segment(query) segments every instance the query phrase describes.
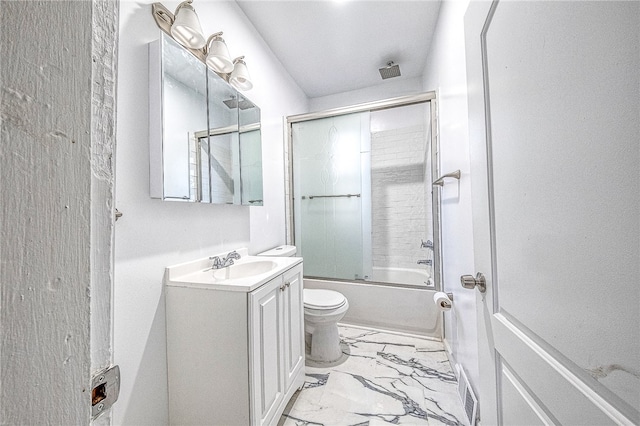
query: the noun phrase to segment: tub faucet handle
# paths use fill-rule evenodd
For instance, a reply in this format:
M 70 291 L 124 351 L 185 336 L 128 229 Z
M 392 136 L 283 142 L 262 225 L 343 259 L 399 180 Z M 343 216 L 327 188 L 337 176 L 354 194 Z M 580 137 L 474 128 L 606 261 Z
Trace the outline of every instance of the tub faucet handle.
M 421 248 L 429 248 L 433 249 L 433 242 L 430 240 L 425 241 L 421 239 Z

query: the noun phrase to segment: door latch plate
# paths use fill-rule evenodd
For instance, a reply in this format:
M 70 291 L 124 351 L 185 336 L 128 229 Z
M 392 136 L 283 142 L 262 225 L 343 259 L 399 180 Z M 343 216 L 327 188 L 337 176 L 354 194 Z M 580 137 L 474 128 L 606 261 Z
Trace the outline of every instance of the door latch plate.
M 91 389 L 92 420 L 96 418 L 108 410 L 116 401 L 118 399 L 120 387 L 120 373 L 119 366 L 115 365 L 95 375 L 92 380 Z

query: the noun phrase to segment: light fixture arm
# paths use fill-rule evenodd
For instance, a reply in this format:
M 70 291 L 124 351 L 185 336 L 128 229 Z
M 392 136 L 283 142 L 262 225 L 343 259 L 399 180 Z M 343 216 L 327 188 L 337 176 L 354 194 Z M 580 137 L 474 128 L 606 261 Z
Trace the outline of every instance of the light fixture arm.
M 173 23 L 178 12 L 180 8 L 186 5 L 191 5 L 194 0 L 185 0 L 178 5 L 173 13 L 163 5 L 158 2 L 152 4 L 152 13 L 157 24 L 164 32 L 170 35 L 170 28 Z M 165 26 L 168 25 L 168 28 Z
M 178 14 L 179 9 L 185 6 L 186 5 L 188 5 L 192 7 L 191 5 L 192 5 L 193 0 L 186 0 L 182 2 L 176 7 L 174 14 L 174 16 Z
M 222 31 L 215 33 L 210 36 L 209 37 L 206 42 L 205 47 L 205 51 L 208 51 L 211 41 L 217 38 L 222 38 L 220 37 L 224 34 L 223 33 Z
M 160 3 L 152 3 L 152 13 L 157 25 L 166 33 L 170 35 L 170 28 L 174 21 L 175 15 Z

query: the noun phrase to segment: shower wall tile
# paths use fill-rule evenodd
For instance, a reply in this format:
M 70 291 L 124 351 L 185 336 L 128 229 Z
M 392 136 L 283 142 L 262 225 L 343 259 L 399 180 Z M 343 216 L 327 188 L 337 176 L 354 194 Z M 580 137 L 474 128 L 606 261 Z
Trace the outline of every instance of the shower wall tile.
M 420 240 L 431 238 L 431 199 L 427 195 L 429 176 L 425 176 L 425 164 L 427 139 L 426 130 L 422 125 L 372 133 L 372 213 L 373 229 L 372 236 L 373 266 L 381 267 L 417 268 L 416 260 L 431 258 L 432 252 L 420 248 Z

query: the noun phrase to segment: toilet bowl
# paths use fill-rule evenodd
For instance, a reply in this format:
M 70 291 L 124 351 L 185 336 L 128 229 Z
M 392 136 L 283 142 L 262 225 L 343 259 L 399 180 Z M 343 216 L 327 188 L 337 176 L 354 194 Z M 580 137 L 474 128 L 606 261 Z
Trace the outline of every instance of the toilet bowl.
M 308 352 L 308 358 L 313 361 L 322 362 L 334 362 L 341 358 L 342 352 L 340 345 L 340 339 L 337 324 L 345 315 L 349 307 L 347 299 L 340 293 L 332 290 L 318 289 L 303 289 L 305 332 L 305 342 Z
M 330 363 L 339 360 L 342 356 L 342 351 L 340 347 L 340 339 L 337 324 L 345 315 L 349 307 L 346 297 L 337 291 L 321 289 L 303 289 L 305 340 L 305 344 L 307 351 L 307 358 L 312 361 L 323 363 Z M 259 254 L 261 256 L 275 256 L 282 257 L 295 256 L 296 252 L 295 246 L 280 246 Z

